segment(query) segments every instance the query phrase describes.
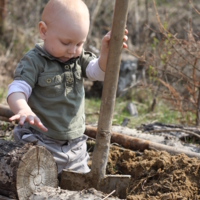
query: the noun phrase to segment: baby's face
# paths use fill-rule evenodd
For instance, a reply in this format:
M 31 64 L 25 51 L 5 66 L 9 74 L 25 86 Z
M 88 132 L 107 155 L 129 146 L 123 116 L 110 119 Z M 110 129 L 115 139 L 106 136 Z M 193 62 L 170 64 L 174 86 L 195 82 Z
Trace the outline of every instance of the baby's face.
M 72 20 L 64 18 L 57 22 L 50 23 L 47 27 L 46 35 L 44 41 L 44 49 L 51 55 L 63 62 L 65 62 L 80 55 L 83 47 L 83 45 L 86 40 L 88 34 L 89 28 L 89 20 Z

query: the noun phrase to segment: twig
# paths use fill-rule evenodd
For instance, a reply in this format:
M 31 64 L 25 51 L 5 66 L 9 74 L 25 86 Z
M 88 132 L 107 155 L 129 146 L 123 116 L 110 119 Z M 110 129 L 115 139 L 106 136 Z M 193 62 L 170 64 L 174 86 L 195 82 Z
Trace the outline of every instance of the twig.
M 137 84 L 141 81 L 137 81 L 136 83 L 132 83 L 130 86 L 125 88 L 120 92 L 119 97 L 124 93 L 122 92 L 124 92 L 131 89 L 132 88 L 137 85 L 139 85 Z
M 156 13 L 156 17 L 160 26 L 160 32 L 163 32 L 161 30 L 169 32 L 166 30 L 166 27 L 165 29 L 161 22 L 159 16 L 159 15 L 157 10 L 155 1 L 153 0 L 154 8 Z
M 114 190 L 104 198 L 101 200 L 105 200 L 106 199 L 113 194 L 116 190 Z
M 151 107 L 151 112 L 153 112 L 155 108 L 157 101 L 156 103 L 157 99 L 155 98 L 157 98 L 161 85 L 161 84 L 159 81 L 157 89 L 154 94 L 153 101 Z M 165 76 L 167 69 L 168 66 L 165 60 L 164 70 L 163 70 L 160 78 L 163 78 Z M 161 54 L 159 50 L 159 55 L 161 59 Z M 168 60 L 174 55 L 172 54 L 169 58 Z M 160 50 L 160 46 L 159 44 L 159 48 Z M 162 44 L 161 42 L 160 44 Z
M 14 28 L 14 30 L 13 34 L 12 39 L 8 48 L 6 52 L 5 56 L 7 59 L 10 55 L 11 50 L 14 44 L 16 36 L 16 31 L 17 33 L 16 28 Z
M 196 13 L 200 15 L 200 12 L 196 9 L 191 1 L 192 0 L 188 0 L 190 4 L 195 11 Z
M 91 25 L 89 26 L 91 26 L 88 34 L 88 38 L 91 38 L 92 32 L 94 28 L 94 26 L 97 16 L 99 12 L 102 1 L 103 0 L 97 0 L 99 1 L 95 2 L 95 7 L 93 13 L 91 15 Z
M 181 54 L 180 54 L 174 45 L 172 44 L 173 49 L 174 49 L 179 56 L 187 63 L 189 64 L 198 71 L 200 72 L 200 71 L 197 67 L 193 66 L 195 65 L 193 64 L 188 60 Z M 192 55 L 190 51 L 186 50 L 186 48 L 182 48 L 192 56 L 195 58 L 199 58 L 197 57 L 193 55 Z M 169 41 L 171 45 L 171 40 L 169 40 Z M 168 36 L 167 38 L 169 39 Z M 176 40 L 178 41 L 177 38 Z
M 149 132 L 151 133 L 155 133 L 170 132 L 183 132 L 197 137 L 200 138 L 200 135 L 197 134 L 193 132 L 184 130 L 185 129 L 164 129 L 160 130 L 153 130 Z
M 144 184 L 146 183 L 146 179 L 145 179 L 142 185 L 142 190 L 144 190 Z
M 169 32 L 162 24 L 160 20 L 158 12 L 156 6 L 155 1 L 153 0 L 154 8 L 156 13 L 156 17 L 158 22 L 160 26 L 160 31 L 170 42 L 171 43 L 170 37 L 167 35 L 169 34 L 177 41 L 179 45 L 182 45 L 180 41 L 176 38 L 176 34 L 174 35 Z M 174 46 L 172 43 L 172 46 L 179 55 L 180 56 L 187 62 L 192 66 L 195 67 L 194 65 L 187 60 L 181 55 L 180 55 L 178 51 Z M 192 54 L 191 53 L 187 48 L 184 48 L 185 51 L 189 53 L 188 54 L 194 57 L 195 59 L 196 57 Z M 197 67 L 196 69 L 199 71 L 200 71 Z
M 193 82 L 189 79 L 192 79 L 186 74 L 185 74 L 182 72 L 177 68 L 172 64 L 174 63 L 168 62 L 167 63 L 169 66 L 170 64 L 170 67 L 177 71 L 178 73 L 179 71 L 179 73 L 182 77 L 183 78 L 187 81 L 192 85 L 193 85 Z M 159 70 L 160 70 L 160 69 L 159 68 Z M 197 88 L 197 85 L 196 86 Z
M 140 60 L 144 62 L 146 62 L 144 55 L 140 56 L 139 56 L 134 52 L 128 49 L 128 48 L 124 49 L 127 51 L 135 57 Z

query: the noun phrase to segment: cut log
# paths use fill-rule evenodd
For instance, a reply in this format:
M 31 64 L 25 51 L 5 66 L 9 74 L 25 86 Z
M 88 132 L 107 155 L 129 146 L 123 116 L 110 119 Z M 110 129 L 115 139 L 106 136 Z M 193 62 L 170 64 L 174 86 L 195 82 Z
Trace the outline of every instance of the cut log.
M 57 167 L 53 157 L 51 153 L 43 147 L 32 143 L 23 144 L 19 143 L 9 142 L 4 140 L 0 140 L 0 194 L 7 197 L 22 200 L 27 200 L 32 194 L 37 187 L 42 186 L 47 186 L 56 187 L 58 186 L 57 171 Z

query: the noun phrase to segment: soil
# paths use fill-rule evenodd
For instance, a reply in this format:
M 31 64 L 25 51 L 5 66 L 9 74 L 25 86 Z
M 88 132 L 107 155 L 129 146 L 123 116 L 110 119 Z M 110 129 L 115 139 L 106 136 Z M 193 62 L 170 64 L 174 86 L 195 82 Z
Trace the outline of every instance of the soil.
M 189 158 L 184 154 L 180 154 L 175 156 L 171 155 L 164 151 L 153 151 L 145 150 L 142 155 L 136 152 L 133 152 L 129 150 L 122 150 L 117 147 L 112 147 L 109 157 L 108 164 L 107 173 L 116 174 L 127 174 L 131 175 L 131 180 L 130 185 L 128 189 L 128 195 L 127 199 L 130 200 L 183 200 L 190 199 L 195 200 L 200 199 L 200 161 L 195 158 Z
M 146 150 L 143 152 L 137 152 L 122 148 L 115 145 L 111 145 L 107 166 L 107 174 L 113 174 L 131 175 L 131 179 L 130 184 L 128 190 L 128 194 L 127 199 L 130 200 L 185 200 L 187 199 L 196 200 L 200 199 L 200 161 L 195 158 L 190 158 L 183 154 L 175 155 L 171 155 L 164 151 L 154 151 Z M 14 124 L 12 123 L 0 121 L 0 129 L 1 137 L 6 139 L 12 140 L 12 129 L 14 128 Z

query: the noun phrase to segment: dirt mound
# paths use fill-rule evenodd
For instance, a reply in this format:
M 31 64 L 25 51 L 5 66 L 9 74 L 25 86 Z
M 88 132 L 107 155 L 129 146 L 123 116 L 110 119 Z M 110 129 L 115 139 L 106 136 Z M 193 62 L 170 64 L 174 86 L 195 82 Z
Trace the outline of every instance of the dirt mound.
M 188 158 L 185 154 L 181 154 L 173 156 L 163 151 L 151 151 L 145 150 L 142 155 L 128 150 L 123 151 L 116 147 L 112 148 L 109 157 L 108 164 L 107 173 L 114 174 L 131 174 L 131 180 L 130 185 L 128 191 L 128 200 L 152 200 L 156 199 L 163 200 L 183 200 L 190 199 L 195 200 L 200 199 L 200 171 L 199 167 L 200 165 L 200 161 L 195 158 Z

